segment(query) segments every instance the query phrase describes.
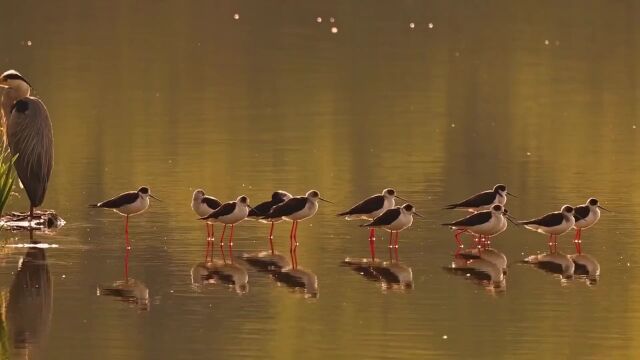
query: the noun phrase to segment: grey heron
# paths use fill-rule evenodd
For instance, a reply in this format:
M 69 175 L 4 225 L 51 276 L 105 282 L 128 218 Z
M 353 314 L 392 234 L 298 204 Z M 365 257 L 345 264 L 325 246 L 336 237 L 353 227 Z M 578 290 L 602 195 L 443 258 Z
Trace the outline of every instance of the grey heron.
M 0 87 L 5 88 L 2 97 L 1 105 L 2 115 L 2 123 L 5 143 L 8 147 L 12 156 L 16 156 L 14 163 L 15 170 L 30 200 L 30 221 L 33 217 L 33 209 L 43 203 L 46 193 L 53 166 L 54 155 L 52 126 L 47 109 L 40 99 L 30 96 L 31 86 L 27 80 L 15 70 L 9 70 L 0 75 Z

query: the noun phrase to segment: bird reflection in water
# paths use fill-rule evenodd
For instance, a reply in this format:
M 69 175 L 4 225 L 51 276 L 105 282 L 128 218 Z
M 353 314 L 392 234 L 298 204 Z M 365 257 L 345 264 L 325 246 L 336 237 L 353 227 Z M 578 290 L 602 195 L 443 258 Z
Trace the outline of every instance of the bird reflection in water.
M 374 260 L 361 258 L 346 258 L 341 265 L 348 267 L 368 280 L 379 282 L 383 290 L 402 290 L 412 289 L 414 285 L 412 270 L 409 266 L 400 262 L 398 254 L 398 248 L 394 247 L 389 249 L 389 261 Z
M 211 249 L 211 256 L 206 262 L 199 262 L 192 266 L 191 271 L 191 282 L 195 290 L 199 291 L 203 289 L 203 286 L 210 284 L 222 284 L 229 287 L 239 294 L 243 294 L 249 292 L 248 277 L 248 273 L 245 264 L 241 261 L 233 262 L 231 258 L 228 262 L 225 256 L 223 248 L 221 246 L 221 255 L 222 259 L 213 259 L 213 246 L 207 248 L 207 252 Z
M 481 249 L 480 248 L 455 252 L 451 265 L 443 269 L 454 274 L 462 275 L 478 284 L 491 292 L 506 292 L 507 257 L 502 253 L 494 248 Z
M 297 263 L 297 255 L 291 250 L 290 255 L 291 259 L 277 252 L 272 253 L 269 251 L 260 251 L 262 252 L 243 254 L 243 260 L 248 264 L 259 271 L 267 273 L 278 283 L 300 292 L 307 298 L 315 298 L 319 297 L 318 279 L 316 274 L 311 271 L 298 266 Z
M 532 255 L 524 259 L 523 263 L 533 265 L 539 269 L 560 276 L 564 283 L 568 280 L 574 278 L 583 280 L 589 285 L 595 285 L 598 281 L 600 273 L 600 265 L 596 259 L 592 256 L 587 254 L 578 254 L 568 255 L 560 252 Z
M 149 298 L 149 289 L 145 284 L 129 276 L 129 261 L 130 249 L 125 249 L 124 266 L 124 276 L 123 280 L 119 280 L 109 284 L 98 285 L 97 296 L 108 296 L 115 297 L 116 299 L 134 306 L 138 309 L 145 311 L 149 310 L 150 305 Z
M 39 358 L 43 357 L 39 346 L 48 333 L 50 328 L 52 311 L 52 288 L 51 277 L 45 251 L 46 245 L 33 240 L 33 232 L 30 231 L 30 243 L 24 256 L 21 260 L 9 291 L 7 305 L 0 308 L 7 312 L 2 316 L 6 321 L 7 329 L 1 329 L 8 333 L 13 355 L 9 358 Z

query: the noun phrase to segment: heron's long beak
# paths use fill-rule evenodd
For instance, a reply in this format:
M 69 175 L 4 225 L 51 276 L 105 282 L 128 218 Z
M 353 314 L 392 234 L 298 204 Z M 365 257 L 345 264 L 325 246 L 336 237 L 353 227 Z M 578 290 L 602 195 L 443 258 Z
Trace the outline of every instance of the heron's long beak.
M 609 210 L 599 205 L 597 205 L 598 208 L 604 210 L 608 212 L 611 212 L 611 210 Z
M 325 202 L 332 204 L 334 204 L 334 203 L 321 197 L 318 198 L 318 199 Z
M 402 196 L 395 195 L 395 197 L 406 202 L 411 202 L 405 198 L 401 197 Z
M 158 201 L 163 201 L 153 195 L 151 194 L 149 194 L 150 197 Z
M 414 215 L 419 216 L 417 217 L 425 218 L 424 216 L 419 213 L 415 211 L 414 212 L 413 211 Z
M 517 198 L 519 197 L 507 191 L 507 194 L 516 198 Z

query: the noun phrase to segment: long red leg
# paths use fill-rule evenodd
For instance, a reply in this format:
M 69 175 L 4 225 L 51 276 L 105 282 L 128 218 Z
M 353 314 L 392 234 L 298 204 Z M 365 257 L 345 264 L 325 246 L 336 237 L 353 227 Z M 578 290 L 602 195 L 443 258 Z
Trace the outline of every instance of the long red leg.
M 371 228 L 370 230 L 369 239 L 370 251 L 372 262 L 375 262 L 375 228 Z
M 400 232 L 398 231 L 396 231 L 395 238 L 395 248 L 398 248 L 399 246 L 399 236 Z
M 293 268 L 297 269 L 298 268 L 297 249 L 297 248 L 299 244 L 297 240 L 297 232 L 299 224 L 297 220 L 295 223 L 295 229 L 293 234 L 294 238 L 294 248 L 293 250 L 295 262 L 295 267 Z
M 212 222 L 211 227 L 211 243 L 210 256 L 212 262 L 213 260 L 214 247 L 215 237 L 214 229 L 214 225 Z
M 127 248 L 125 252 L 124 267 L 124 279 L 126 284 L 128 284 L 128 268 L 129 252 L 130 252 Z
M 553 253 L 553 235 L 550 235 L 548 244 L 550 253 Z
M 225 224 L 223 228 L 223 231 L 219 241 L 219 245 L 221 254 L 223 258 L 223 260 L 226 264 L 226 260 L 224 252 L 224 236 L 226 231 L 227 225 Z
M 456 241 L 458 248 L 463 248 L 463 246 L 462 242 L 460 238 L 461 234 L 465 233 L 468 230 L 464 229 L 459 229 L 461 230 L 457 230 L 454 234 L 454 237 Z
M 272 254 L 274 254 L 273 239 L 273 234 L 275 222 L 271 222 L 270 230 L 269 235 L 269 242 L 271 253 Z
M 394 231 L 390 231 L 389 239 L 389 243 L 388 247 L 391 248 L 393 247 L 393 235 Z
M 126 249 L 131 249 L 131 246 L 129 238 L 128 223 L 129 216 L 127 215 L 126 214 L 125 221 L 125 235 L 126 245 Z
M 211 246 L 210 237 L 210 230 L 209 225 L 206 221 L 205 223 L 206 230 L 207 232 L 207 236 L 206 243 L 207 245 L 205 253 L 205 263 L 207 263 L 208 262 L 210 246 Z
M 233 238 L 234 230 L 234 226 L 232 223 L 231 228 L 229 240 L 229 248 L 230 260 L 232 264 L 233 262 Z
M 576 252 L 579 254 L 581 254 L 581 230 L 579 227 L 577 230 L 576 228 L 576 233 L 574 241 L 575 249 L 576 247 Z
M 554 252 L 557 252 L 557 235 L 555 235 L 554 238 Z

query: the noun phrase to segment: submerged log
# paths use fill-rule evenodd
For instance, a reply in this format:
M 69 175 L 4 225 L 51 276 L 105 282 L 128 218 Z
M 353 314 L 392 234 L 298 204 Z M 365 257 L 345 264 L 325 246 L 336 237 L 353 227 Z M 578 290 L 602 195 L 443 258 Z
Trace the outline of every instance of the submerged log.
M 54 210 L 39 210 L 34 212 L 33 219 L 29 222 L 29 213 L 12 212 L 5 214 L 0 217 L 0 227 L 7 230 L 14 231 L 21 231 L 38 230 L 42 231 L 46 230 L 60 228 L 66 223 Z

